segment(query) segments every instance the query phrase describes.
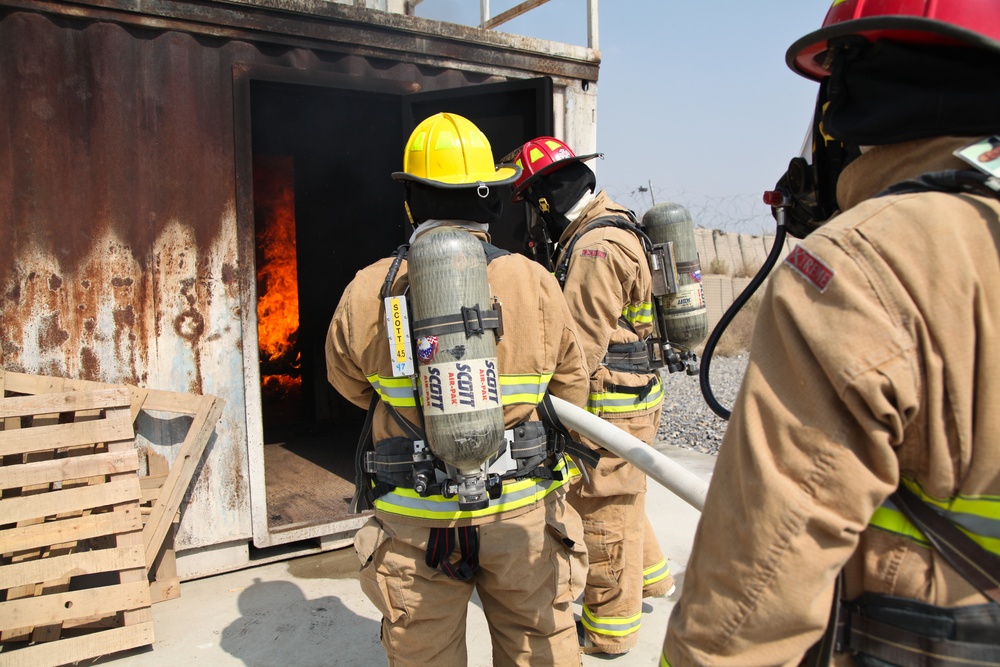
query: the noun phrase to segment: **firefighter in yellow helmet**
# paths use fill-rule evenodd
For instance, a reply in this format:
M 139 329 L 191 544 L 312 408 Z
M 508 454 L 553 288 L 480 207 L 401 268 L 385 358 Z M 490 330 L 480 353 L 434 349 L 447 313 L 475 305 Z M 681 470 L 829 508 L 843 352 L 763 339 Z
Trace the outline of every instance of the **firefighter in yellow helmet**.
M 1000 409 L 1000 216 L 997 175 L 977 159 L 1000 131 L 1000 93 L 993 83 L 1000 68 L 1000 2 L 989 0 L 934 2 L 836 0 L 821 29 L 798 40 L 786 54 L 791 69 L 820 83 L 810 155 L 794 159 L 770 200 L 789 232 L 803 239 L 771 276 L 757 316 L 747 371 L 729 421 L 696 535 L 682 592 L 667 627 L 662 665 L 732 667 L 817 665 L 904 666 L 1000 665 Z
M 458 335 L 495 336 L 502 418 L 507 431 L 503 449 L 487 461 L 490 484 L 489 502 L 471 503 L 452 488 L 454 469 L 435 455 L 437 445 L 422 428 L 433 399 L 418 389 L 413 377 L 394 372 L 396 358 L 391 354 L 383 297 L 402 299 L 413 286 L 416 256 L 407 261 L 406 248 L 359 271 L 345 291 L 329 326 L 326 348 L 329 381 L 344 397 L 371 411 L 371 439 L 359 445 L 357 510 L 373 505 L 375 515 L 356 533 L 355 546 L 361 562 L 361 587 L 383 615 L 381 637 L 390 666 L 458 666 L 467 664 L 465 632 L 468 603 L 477 590 L 490 628 L 494 665 L 577 665 L 580 661 L 572 604 L 582 592 L 588 565 L 580 517 L 565 499 L 574 465 L 565 452 L 571 445 L 555 425 L 541 418 L 548 392 L 579 406 L 586 402 L 586 373 L 576 329 L 555 279 L 533 261 L 489 245 L 488 225 L 497 221 L 518 168 L 505 164 L 496 168 L 488 139 L 472 122 L 456 114 L 439 113 L 418 124 L 405 147 L 403 171 L 392 174 L 405 188 L 406 212 L 413 226 L 412 247 L 455 229 L 472 238 L 493 294 L 503 306 L 478 313 L 479 330 Z M 413 341 L 420 364 L 432 364 L 442 351 L 434 334 Z M 461 357 L 464 345 L 454 345 L 449 352 Z
M 584 162 L 598 155 L 577 155 L 559 138 L 540 137 L 529 141 L 508 157 L 523 169 L 513 188 L 514 201 L 527 200 L 536 210 L 541 221 L 532 230 L 533 242 L 546 246 L 548 238 L 557 242 L 553 268 L 580 331 L 589 378 L 588 410 L 649 444 L 656 438 L 664 389 L 658 371 L 651 367 L 646 340 L 653 332 L 651 276 L 639 230 L 631 211 L 609 199 L 603 190 L 596 193 L 596 175 Z M 570 501 L 583 517 L 591 565 L 580 620 L 583 651 L 589 653 L 624 654 L 636 645 L 641 622 L 643 597 L 669 595 L 675 584 L 645 512 L 646 474 L 612 453 L 601 449 L 601 461 L 570 491 Z

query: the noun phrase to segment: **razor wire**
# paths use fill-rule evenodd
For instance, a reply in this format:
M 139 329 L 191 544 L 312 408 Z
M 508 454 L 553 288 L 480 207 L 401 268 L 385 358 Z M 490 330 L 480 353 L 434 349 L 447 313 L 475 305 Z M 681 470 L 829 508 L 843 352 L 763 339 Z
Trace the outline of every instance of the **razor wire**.
M 689 212 L 696 227 L 754 235 L 773 234 L 775 223 L 769 206 L 763 203 L 761 193 L 746 193 L 727 195 L 704 195 L 682 190 L 653 187 L 652 192 L 647 185 L 639 186 L 605 186 L 605 190 L 612 200 L 633 210 L 639 218 L 654 204 L 672 203 L 684 206 Z

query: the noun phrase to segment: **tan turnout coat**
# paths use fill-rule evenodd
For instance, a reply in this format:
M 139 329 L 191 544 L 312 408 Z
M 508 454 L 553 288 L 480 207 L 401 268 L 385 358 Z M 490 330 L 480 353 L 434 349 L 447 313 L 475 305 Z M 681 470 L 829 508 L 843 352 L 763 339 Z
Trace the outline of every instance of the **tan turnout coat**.
M 867 526 L 875 511 L 896 488 L 901 475 L 917 481 L 932 498 L 1000 496 L 1000 202 L 992 198 L 927 192 L 872 198 L 889 185 L 933 170 L 969 168 L 951 154 L 971 139 L 941 138 L 872 148 L 844 170 L 837 189 L 843 212 L 799 244 L 796 260 L 782 262 L 772 275 L 757 319 L 747 372 L 723 441 L 679 601 L 670 619 L 664 653 L 672 666 L 704 665 L 741 667 L 795 665 L 826 626 L 835 576 L 844 567 L 847 600 L 868 590 L 945 606 L 980 604 L 987 600 L 927 547 Z M 849 664 L 842 654 L 836 664 Z

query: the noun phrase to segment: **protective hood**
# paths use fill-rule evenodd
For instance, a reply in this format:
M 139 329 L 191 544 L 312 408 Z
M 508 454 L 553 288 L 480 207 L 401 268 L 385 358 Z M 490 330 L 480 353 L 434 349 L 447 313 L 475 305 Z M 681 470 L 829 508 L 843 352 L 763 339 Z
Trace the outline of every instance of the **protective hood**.
M 884 40 L 871 44 L 859 37 L 833 47 L 843 50 L 833 61 L 827 92 L 829 104 L 822 116 L 825 132 L 843 142 L 856 145 L 876 145 L 897 143 L 936 136 L 968 136 L 990 134 L 1000 131 L 1000 88 L 992 84 L 1000 67 L 1000 56 L 992 52 L 949 46 L 914 45 Z
M 552 238 L 558 239 L 570 223 L 566 215 L 585 193 L 596 191 L 596 176 L 592 170 L 582 162 L 575 162 L 553 171 L 538 179 L 523 195 L 539 212 Z
M 415 226 L 431 219 L 460 220 L 482 223 L 487 225 L 499 222 L 502 213 L 504 201 L 509 198 L 509 185 L 482 184 L 478 187 L 452 188 L 454 189 L 439 188 L 415 181 L 403 181 L 406 188 L 406 205 L 411 224 Z

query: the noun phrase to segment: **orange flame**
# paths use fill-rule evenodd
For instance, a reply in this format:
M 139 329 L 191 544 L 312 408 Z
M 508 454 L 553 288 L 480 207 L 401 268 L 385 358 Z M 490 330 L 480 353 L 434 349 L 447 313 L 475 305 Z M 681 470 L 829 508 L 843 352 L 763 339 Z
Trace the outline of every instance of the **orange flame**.
M 294 164 L 291 156 L 256 156 L 254 163 L 254 205 L 256 222 L 258 314 L 258 339 L 261 358 L 270 361 L 281 361 L 294 354 L 286 363 L 293 368 L 298 368 L 300 357 L 296 345 L 299 322 L 294 184 Z M 264 375 L 261 382 L 267 387 L 275 388 L 276 384 L 286 390 L 301 383 L 301 378 L 288 375 Z

